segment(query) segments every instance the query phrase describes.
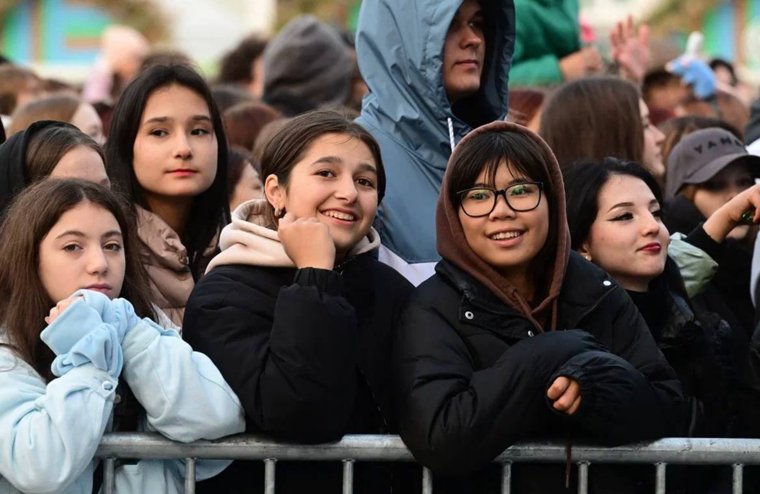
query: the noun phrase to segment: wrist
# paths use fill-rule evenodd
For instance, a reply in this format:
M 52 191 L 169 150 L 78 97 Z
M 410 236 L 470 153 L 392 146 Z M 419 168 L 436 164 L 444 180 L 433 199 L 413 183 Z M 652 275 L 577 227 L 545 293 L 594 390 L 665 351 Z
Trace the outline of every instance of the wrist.
M 708 218 L 703 225 L 703 229 L 707 235 L 717 243 L 722 243 L 730 231 L 736 226 L 734 221 L 727 215 L 723 215 L 719 210 Z
M 296 267 L 299 269 L 319 269 L 331 271 L 334 267 L 334 262 L 322 261 L 306 261 L 304 262 L 296 263 Z

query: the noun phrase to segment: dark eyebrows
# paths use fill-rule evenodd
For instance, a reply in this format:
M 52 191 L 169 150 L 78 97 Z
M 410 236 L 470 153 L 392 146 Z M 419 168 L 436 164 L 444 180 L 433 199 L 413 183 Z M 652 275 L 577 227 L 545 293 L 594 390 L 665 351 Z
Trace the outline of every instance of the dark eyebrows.
M 84 238 L 88 236 L 84 233 L 77 230 L 67 230 L 58 235 L 55 239 L 60 239 L 66 236 L 74 236 L 80 238 Z M 121 238 L 123 236 L 120 230 L 111 230 L 103 234 L 101 238 L 106 238 L 117 237 Z
M 535 183 L 531 179 L 522 177 L 518 177 L 520 178 L 515 178 L 508 183 L 506 188 L 516 185 L 524 184 L 529 183 Z M 469 188 L 491 188 L 496 189 L 495 184 L 487 184 L 480 182 L 474 184 Z
M 155 123 L 161 124 L 172 120 L 172 118 L 167 116 L 159 116 L 157 117 L 153 117 L 146 120 L 141 124 L 144 125 Z M 189 119 L 192 121 L 198 121 L 211 122 L 210 116 L 206 115 L 194 115 Z
M 335 156 L 324 156 L 315 160 L 311 165 L 312 166 L 319 164 L 325 163 L 328 164 L 339 164 L 343 162 L 344 161 L 340 158 Z
M 312 163 L 311 166 L 322 164 L 342 164 L 344 161 L 340 157 L 334 156 L 325 156 L 319 158 Z M 377 170 L 376 166 L 370 163 L 366 162 L 361 162 L 357 167 L 357 171 L 369 172 L 377 174 Z
M 619 203 L 614 205 L 608 209 L 608 212 L 613 210 L 616 209 L 626 207 L 631 207 L 635 205 L 631 202 L 622 202 L 624 203 Z
M 377 168 L 373 165 L 369 163 L 362 163 L 357 167 L 357 171 L 364 172 L 368 172 L 372 173 L 377 174 Z

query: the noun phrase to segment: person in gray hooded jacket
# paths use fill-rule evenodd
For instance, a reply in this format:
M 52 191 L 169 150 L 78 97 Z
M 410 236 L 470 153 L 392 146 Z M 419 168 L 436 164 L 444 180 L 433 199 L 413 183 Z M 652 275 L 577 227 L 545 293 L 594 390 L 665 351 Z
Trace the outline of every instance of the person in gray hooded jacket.
M 381 236 L 380 260 L 394 267 L 416 285 L 433 274 L 434 266 L 439 259 L 435 244 L 435 206 L 448 159 L 457 142 L 473 128 L 492 121 L 504 119 L 508 106 L 508 74 L 514 46 L 515 21 L 513 0 L 377 0 L 362 3 L 358 23 L 356 45 L 360 71 L 370 90 L 363 102 L 362 113 L 358 120 L 379 142 L 386 167 L 388 186 L 384 204 L 379 208 L 375 226 Z

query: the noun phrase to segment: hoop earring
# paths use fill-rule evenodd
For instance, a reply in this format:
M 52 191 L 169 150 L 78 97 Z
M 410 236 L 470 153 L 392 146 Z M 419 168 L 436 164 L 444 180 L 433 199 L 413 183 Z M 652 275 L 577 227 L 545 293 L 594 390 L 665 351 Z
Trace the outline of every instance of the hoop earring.
M 274 215 L 276 218 L 280 218 L 281 216 L 282 210 L 281 212 L 280 208 L 274 208 Z
M 584 254 L 583 256 L 585 260 L 586 260 L 590 262 L 591 260 L 591 256 L 588 254 Z

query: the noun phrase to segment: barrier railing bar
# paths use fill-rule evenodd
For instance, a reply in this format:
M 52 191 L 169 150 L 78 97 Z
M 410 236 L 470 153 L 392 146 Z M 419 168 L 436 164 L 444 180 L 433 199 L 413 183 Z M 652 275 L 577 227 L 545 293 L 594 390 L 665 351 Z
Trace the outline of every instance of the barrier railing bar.
M 342 494 L 353 494 L 353 488 L 354 466 L 354 460 L 350 459 L 343 459 L 343 483 Z
M 734 464 L 733 467 L 733 491 L 732 489 L 733 494 L 742 494 L 743 486 L 743 464 Z
M 265 466 L 265 479 L 264 494 L 275 494 L 275 487 L 276 463 L 277 459 L 272 458 L 268 458 L 264 460 Z
M 512 462 L 505 462 L 502 467 L 502 473 L 501 494 L 511 494 L 511 470 Z
M 283 461 L 307 460 L 320 461 L 341 461 L 348 458 L 358 461 L 416 461 L 398 436 L 378 435 L 350 435 L 337 442 L 315 445 L 300 445 L 276 442 L 260 436 L 238 435 L 215 441 L 202 441 L 186 444 L 173 442 L 157 434 L 145 433 L 113 433 L 105 435 L 96 453 L 99 458 L 155 459 L 184 458 L 265 460 L 273 457 Z M 665 438 L 653 442 L 613 447 L 573 445 L 573 460 L 594 463 L 647 463 L 731 465 L 737 464 L 752 465 L 760 464 L 760 439 L 710 438 Z M 546 443 L 524 443 L 509 447 L 493 460 L 498 463 L 513 462 L 536 462 L 565 463 L 566 453 L 564 444 Z
M 185 480 L 184 484 L 185 494 L 195 494 L 196 463 L 196 458 L 185 458 Z
M 666 494 L 666 472 L 667 464 L 663 462 L 656 462 L 656 471 L 655 484 L 656 482 L 655 493 L 658 494 Z
M 588 474 L 589 462 L 578 462 L 578 494 L 588 494 Z
M 112 457 L 109 457 L 104 459 L 103 466 L 103 478 L 104 494 L 113 494 L 115 487 L 115 465 L 116 459 Z
M 422 494 L 433 494 L 433 488 L 432 473 L 427 467 L 422 467 Z

